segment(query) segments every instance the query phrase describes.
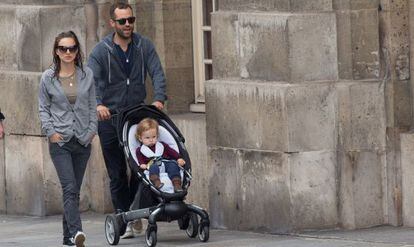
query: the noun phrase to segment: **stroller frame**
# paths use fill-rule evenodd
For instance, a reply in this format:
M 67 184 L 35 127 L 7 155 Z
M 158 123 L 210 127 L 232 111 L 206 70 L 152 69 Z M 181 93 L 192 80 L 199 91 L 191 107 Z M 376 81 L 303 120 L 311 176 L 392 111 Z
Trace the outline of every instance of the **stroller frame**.
M 180 229 L 185 231 L 190 238 L 198 237 L 200 241 L 205 242 L 209 240 L 209 229 L 210 225 L 209 216 L 207 212 L 199 206 L 191 204 L 186 204 L 184 201 L 191 179 L 191 161 L 184 145 L 185 139 L 175 125 L 167 115 L 153 106 L 145 105 L 141 105 L 128 108 L 120 112 L 111 112 L 113 116 L 112 120 L 117 130 L 117 134 L 119 143 L 123 149 L 126 161 L 130 168 L 140 182 L 134 200 L 131 205 L 129 211 L 125 212 L 118 211 L 113 214 L 107 215 L 105 223 L 105 236 L 109 245 L 118 245 L 120 238 L 125 232 L 128 222 L 143 218 L 148 220 L 148 224 L 145 234 L 146 245 L 151 247 L 156 246 L 157 240 L 157 221 L 165 221 L 169 222 L 177 220 Z M 180 153 L 186 162 L 185 166 L 182 170 L 184 174 L 183 183 L 183 191 L 176 193 L 166 193 L 159 190 L 148 180 L 143 172 L 138 166 L 131 153 L 128 140 L 128 136 L 131 126 L 137 123 L 145 117 L 150 117 L 156 119 L 172 136 L 177 144 Z M 142 201 L 143 197 L 145 193 L 152 198 L 145 198 L 153 202 Z M 144 208 L 144 204 L 151 204 Z

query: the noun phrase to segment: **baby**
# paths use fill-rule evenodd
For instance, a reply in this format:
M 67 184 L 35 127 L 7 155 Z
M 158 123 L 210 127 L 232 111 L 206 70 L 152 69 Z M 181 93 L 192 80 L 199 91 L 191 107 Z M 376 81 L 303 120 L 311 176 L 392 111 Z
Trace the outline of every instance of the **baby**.
M 185 162 L 176 151 L 167 144 L 163 142 L 158 142 L 158 129 L 159 125 L 156 120 L 149 118 L 145 118 L 138 124 L 135 137 L 140 141 L 142 145 L 136 149 L 136 155 L 141 169 L 148 169 L 151 182 L 159 189 L 164 185 L 160 180 L 160 170 L 157 163 L 161 158 L 170 160 L 172 161 L 163 161 L 165 168 L 165 170 L 171 180 L 174 187 L 174 191 L 178 192 L 182 191 L 180 171 L 179 166 L 184 166 Z

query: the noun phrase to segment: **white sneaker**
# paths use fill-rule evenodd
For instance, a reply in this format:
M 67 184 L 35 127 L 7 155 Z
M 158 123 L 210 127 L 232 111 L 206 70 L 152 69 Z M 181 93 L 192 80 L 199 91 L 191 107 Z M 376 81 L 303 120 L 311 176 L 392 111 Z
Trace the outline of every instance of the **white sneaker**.
M 133 233 L 137 235 L 138 234 L 142 233 L 143 229 L 143 227 L 142 220 L 140 219 L 136 219 L 138 220 L 134 220 L 132 226 Z
M 121 239 L 135 238 L 134 237 L 134 233 L 132 229 L 132 223 L 134 222 L 128 222 L 125 232 L 121 237 Z
M 86 235 L 83 232 L 79 231 L 78 231 L 72 239 L 72 243 L 74 243 L 76 247 L 84 247 L 84 243 L 86 239 Z

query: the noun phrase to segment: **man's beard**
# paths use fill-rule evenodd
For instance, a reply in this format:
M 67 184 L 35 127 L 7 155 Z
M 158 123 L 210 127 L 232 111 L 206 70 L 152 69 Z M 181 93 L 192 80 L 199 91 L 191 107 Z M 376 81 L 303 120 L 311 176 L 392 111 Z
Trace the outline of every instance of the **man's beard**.
M 133 28 L 131 28 L 131 32 L 129 36 L 126 36 L 123 31 L 124 30 L 116 28 L 116 32 L 120 38 L 125 39 L 123 40 L 127 40 L 131 38 L 133 32 Z

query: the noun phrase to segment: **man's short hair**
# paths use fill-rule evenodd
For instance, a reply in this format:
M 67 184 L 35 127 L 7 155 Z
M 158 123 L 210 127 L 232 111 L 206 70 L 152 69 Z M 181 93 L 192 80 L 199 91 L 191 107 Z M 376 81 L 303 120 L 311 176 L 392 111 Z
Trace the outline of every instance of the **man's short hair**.
M 115 9 L 127 9 L 127 8 L 131 9 L 131 11 L 133 10 L 131 5 L 127 3 L 124 1 L 115 1 L 115 3 L 111 5 L 110 12 L 110 16 L 112 20 L 115 20 L 116 16 L 115 18 Z

